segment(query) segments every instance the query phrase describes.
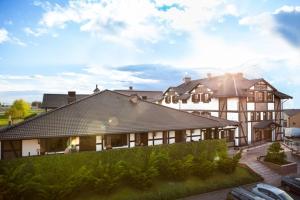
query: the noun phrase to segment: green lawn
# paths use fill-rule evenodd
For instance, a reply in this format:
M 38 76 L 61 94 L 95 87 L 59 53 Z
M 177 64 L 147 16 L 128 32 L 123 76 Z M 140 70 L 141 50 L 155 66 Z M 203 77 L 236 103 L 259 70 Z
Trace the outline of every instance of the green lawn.
M 5 113 L 0 113 L 0 127 L 3 126 L 9 125 L 8 124 L 8 118 L 3 114 Z M 39 114 L 43 112 L 43 110 L 41 109 L 37 110 L 31 110 L 26 117 L 31 115 L 35 113 Z M 17 119 L 19 120 L 15 120 L 14 123 L 18 123 L 24 120 L 22 119 Z
M 77 196 L 76 200 L 94 200 L 98 199 L 109 200 L 141 200 L 139 199 L 147 200 L 176 199 L 194 195 L 208 192 L 221 189 L 233 187 L 250 183 L 257 182 L 263 180 L 259 176 L 247 168 L 239 166 L 233 174 L 216 173 L 215 175 L 210 177 L 205 180 L 195 177 L 190 177 L 184 181 L 156 181 L 154 186 L 145 191 L 138 190 L 131 187 L 127 187 L 125 186 L 115 191 L 110 195 L 98 195 L 94 193 L 90 193 L 89 191 L 83 192 L 78 196 Z

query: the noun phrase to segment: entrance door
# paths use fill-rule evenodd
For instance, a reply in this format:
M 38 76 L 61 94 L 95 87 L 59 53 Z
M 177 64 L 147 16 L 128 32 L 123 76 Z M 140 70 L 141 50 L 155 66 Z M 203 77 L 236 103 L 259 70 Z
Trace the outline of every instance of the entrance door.
M 96 151 L 96 136 L 82 136 L 81 138 L 80 136 L 79 145 L 80 146 L 79 149 L 81 151 Z
M 264 132 L 264 140 L 271 141 L 272 139 L 272 130 L 270 129 L 265 129 Z
M 1 141 L 1 159 L 5 160 L 20 157 L 22 156 L 22 141 L 20 140 L 13 140 L 9 141 Z
M 184 136 L 183 131 L 175 131 L 175 143 L 183 142 L 184 140 Z

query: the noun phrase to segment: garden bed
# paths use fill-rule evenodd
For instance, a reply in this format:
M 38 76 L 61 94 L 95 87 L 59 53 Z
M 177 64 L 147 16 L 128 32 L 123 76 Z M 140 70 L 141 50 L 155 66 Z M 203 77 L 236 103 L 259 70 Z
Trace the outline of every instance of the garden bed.
M 270 162 L 264 161 L 265 156 L 260 156 L 258 159 L 259 163 L 260 162 L 269 168 L 273 170 L 282 175 L 295 174 L 297 173 L 297 163 L 293 162 L 285 162 L 285 164 L 278 164 Z
M 83 152 L 65 155 L 56 155 L 36 157 L 30 157 L 4 161 L 0 161 L 0 198 L 9 199 L 55 199 L 78 198 L 84 199 L 88 197 L 93 198 L 107 197 L 109 199 L 155 199 L 156 196 L 162 199 L 172 199 L 253 182 L 260 180 L 262 179 L 250 170 L 237 164 L 239 156 L 235 156 L 232 158 L 227 155 L 227 148 L 225 140 L 207 140 L 207 141 L 161 145 L 149 147 L 140 147 L 128 149 L 119 149 L 100 152 Z

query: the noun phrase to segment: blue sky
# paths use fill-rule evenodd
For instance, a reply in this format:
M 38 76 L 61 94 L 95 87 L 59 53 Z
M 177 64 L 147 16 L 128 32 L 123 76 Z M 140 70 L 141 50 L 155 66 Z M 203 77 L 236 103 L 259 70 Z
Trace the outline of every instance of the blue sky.
M 188 74 L 194 79 L 202 77 L 209 73 L 216 75 L 226 72 L 243 72 L 246 77 L 253 78 L 263 77 L 277 88 L 286 93 L 291 95 L 295 98 L 287 102 L 285 107 L 300 107 L 300 36 L 300 2 L 296 0 L 212 0 L 208 1 L 188 0 L 92 0 L 83 1 L 75 0 L 70 1 L 62 0 L 41 1 L 37 0 L 0 0 L 0 102 L 9 103 L 18 98 L 23 98 L 29 101 L 42 100 L 42 93 L 65 93 L 69 90 L 75 90 L 79 93 L 91 93 L 97 83 L 103 89 L 114 89 L 127 88 L 131 85 L 137 89 L 156 89 L 165 90 L 169 86 L 179 84 L 183 76 Z

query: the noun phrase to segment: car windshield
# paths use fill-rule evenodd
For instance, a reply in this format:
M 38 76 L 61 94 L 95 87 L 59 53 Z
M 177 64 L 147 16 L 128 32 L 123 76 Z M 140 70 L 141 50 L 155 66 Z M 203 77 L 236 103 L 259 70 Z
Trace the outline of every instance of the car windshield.
M 284 192 L 277 195 L 281 198 L 279 199 L 286 200 L 293 200 L 293 198 L 288 195 L 288 194 Z

